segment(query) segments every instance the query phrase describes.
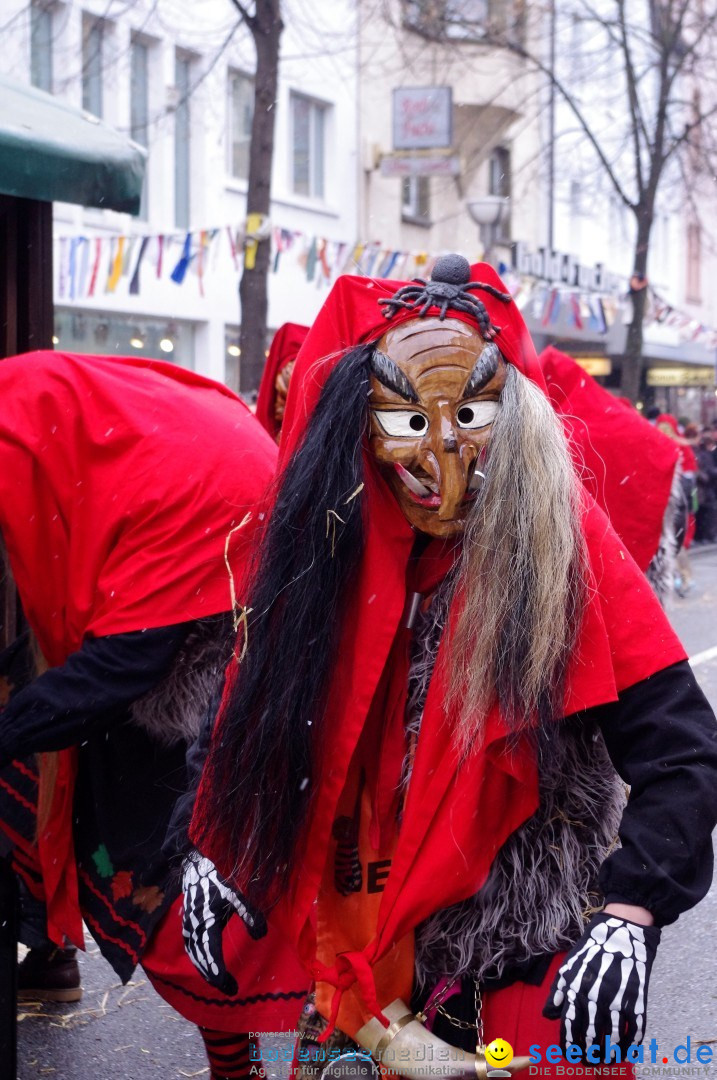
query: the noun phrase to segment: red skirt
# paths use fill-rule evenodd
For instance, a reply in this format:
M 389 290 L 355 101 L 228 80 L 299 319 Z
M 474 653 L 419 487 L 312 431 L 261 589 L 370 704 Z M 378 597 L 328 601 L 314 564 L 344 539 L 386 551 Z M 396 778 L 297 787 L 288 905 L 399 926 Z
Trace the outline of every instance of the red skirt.
M 180 895 L 155 929 L 141 958 L 143 968 L 160 996 L 189 1021 L 212 1030 L 232 1032 L 294 1032 L 310 981 L 292 948 L 270 923 L 268 934 L 259 941 L 252 941 L 238 915 L 230 919 L 223 936 L 224 957 L 227 969 L 236 979 L 239 987 L 237 995 L 229 997 L 212 987 L 192 964 L 184 948 L 182 933 L 182 899 Z
M 592 1066 L 586 1062 L 570 1063 L 562 1056 L 558 1064 L 550 1064 L 545 1058 L 547 1047 L 560 1044 L 560 1022 L 546 1019 L 541 1014 L 557 970 L 566 954 L 559 954 L 554 959 L 542 984 L 538 987 L 519 982 L 503 989 L 485 993 L 483 997 L 483 1018 L 486 1043 L 498 1038 L 506 1040 L 511 1046 L 515 1055 L 529 1055 L 531 1047 L 539 1046 L 541 1061 L 516 1076 L 547 1078 L 557 1077 L 588 1078 L 595 1080 L 600 1077 L 621 1078 L 625 1080 L 634 1080 L 634 1065 L 627 1063 Z
M 514 1056 L 533 1057 L 537 1062 L 516 1075 L 517 1080 L 530 1077 L 549 1078 L 576 1078 L 580 1080 L 598 1080 L 603 1077 L 625 1080 L 634 1080 L 634 1066 L 629 1063 L 594 1066 L 584 1062 L 571 1063 L 561 1055 L 556 1063 L 546 1062 L 546 1052 L 550 1046 L 559 1048 L 561 1022 L 545 1019 L 541 1013 L 557 970 L 565 956 L 563 952 L 555 956 L 541 986 L 535 986 L 519 982 L 501 990 L 484 992 L 482 996 L 482 1014 L 485 1040 L 487 1044 L 496 1039 L 503 1039 L 511 1045 Z M 295 1049 L 291 1075 L 295 1078 L 304 1073 L 298 1059 L 298 1042 Z M 397 1073 L 383 1067 L 381 1080 L 401 1080 Z M 426 1011 L 431 1015 L 430 1003 Z

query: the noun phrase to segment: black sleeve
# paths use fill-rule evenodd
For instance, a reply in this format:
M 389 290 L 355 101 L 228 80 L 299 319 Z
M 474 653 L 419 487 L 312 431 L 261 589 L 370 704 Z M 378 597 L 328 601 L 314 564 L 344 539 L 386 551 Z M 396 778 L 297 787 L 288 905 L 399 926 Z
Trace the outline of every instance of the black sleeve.
M 0 711 L 0 765 L 36 752 L 60 750 L 81 742 L 97 731 L 107 729 L 115 720 L 126 718 L 126 708 L 156 685 L 168 671 L 192 624 L 185 623 L 179 625 L 86 639 L 81 648 L 70 656 L 62 666 L 51 668 L 13 696 L 4 710 Z
M 717 822 L 717 721 L 686 660 L 671 666 L 620 693 L 619 702 L 591 710 L 602 731 L 609 754 L 618 773 L 631 789 L 620 827 L 621 847 L 606 858 L 599 880 L 607 903 L 629 903 L 650 909 L 658 926 L 670 923 L 701 900 L 710 888 L 713 870 L 712 832 Z
M 202 772 L 209 750 L 214 722 L 221 702 L 223 688 L 221 685 L 210 702 L 202 722 L 198 736 L 188 747 L 186 757 L 187 782 L 185 792 L 177 798 L 169 824 L 163 849 L 165 856 L 174 861 L 181 861 L 193 846 L 189 838 L 189 829 Z

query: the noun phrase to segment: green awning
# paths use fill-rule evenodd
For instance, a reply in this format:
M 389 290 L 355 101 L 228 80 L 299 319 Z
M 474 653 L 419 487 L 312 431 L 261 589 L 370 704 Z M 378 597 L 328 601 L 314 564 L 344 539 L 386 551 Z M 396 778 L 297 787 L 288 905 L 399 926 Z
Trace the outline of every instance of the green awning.
M 136 214 L 139 210 L 146 158 L 145 150 L 96 118 L 43 91 L 0 77 L 0 193 L 43 201 L 62 201 L 90 207 L 107 208 Z

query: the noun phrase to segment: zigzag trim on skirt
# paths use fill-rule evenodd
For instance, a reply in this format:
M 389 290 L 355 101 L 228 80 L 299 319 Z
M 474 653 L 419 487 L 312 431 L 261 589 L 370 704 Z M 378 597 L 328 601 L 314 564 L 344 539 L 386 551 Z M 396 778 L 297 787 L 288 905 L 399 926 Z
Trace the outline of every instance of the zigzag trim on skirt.
M 227 1007 L 234 1007 L 254 1004 L 259 1002 L 298 999 L 303 1001 L 306 997 L 306 990 L 285 992 L 270 992 L 262 993 L 245 998 L 233 998 L 219 999 L 204 997 L 169 979 L 152 972 L 151 980 L 170 987 L 182 994 L 198 1002 L 214 1006 Z

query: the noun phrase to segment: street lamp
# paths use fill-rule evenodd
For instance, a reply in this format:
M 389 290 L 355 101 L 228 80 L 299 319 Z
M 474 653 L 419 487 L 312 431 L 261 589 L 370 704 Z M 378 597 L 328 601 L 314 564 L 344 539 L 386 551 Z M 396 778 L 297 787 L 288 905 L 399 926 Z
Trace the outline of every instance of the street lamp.
M 472 200 L 466 202 L 466 207 L 472 219 L 479 227 L 480 240 L 484 250 L 484 261 L 491 262 L 494 250 L 502 231 L 502 226 L 506 224 L 510 216 L 510 197 L 495 195 L 486 195 L 481 198 Z

